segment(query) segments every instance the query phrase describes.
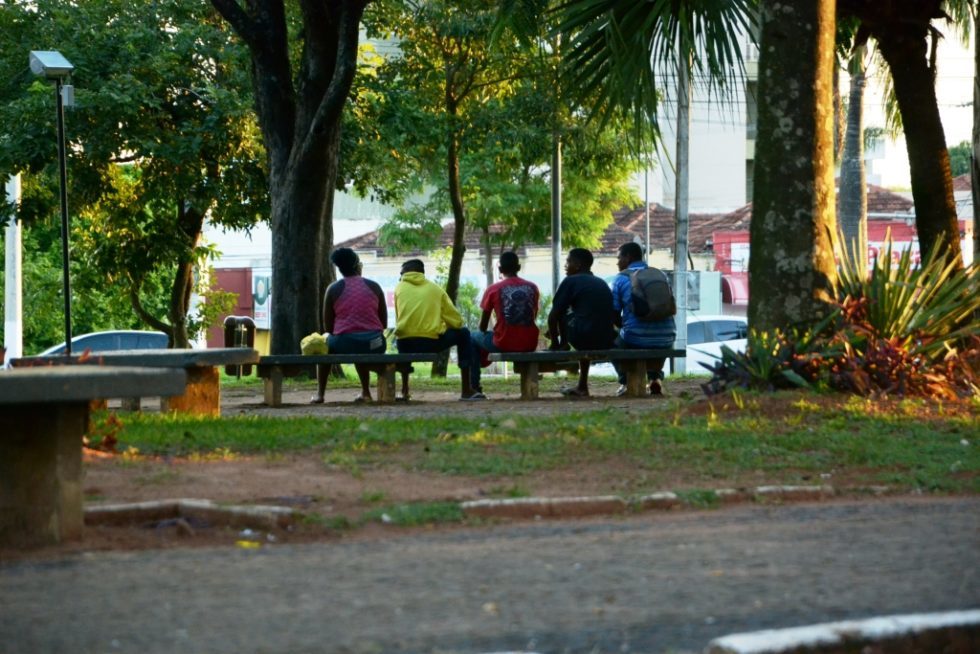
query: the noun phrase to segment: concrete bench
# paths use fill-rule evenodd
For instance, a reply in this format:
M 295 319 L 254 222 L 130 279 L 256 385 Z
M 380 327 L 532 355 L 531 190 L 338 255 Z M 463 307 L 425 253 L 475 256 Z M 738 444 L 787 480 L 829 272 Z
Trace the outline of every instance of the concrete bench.
M 37 357 L 28 357 L 12 360 L 13 367 L 27 367 L 73 365 L 105 365 L 158 368 L 176 368 L 187 372 L 186 392 L 177 397 L 161 397 L 161 410 L 192 414 L 220 416 L 220 400 L 219 367 L 229 365 L 255 364 L 259 359 L 258 352 L 249 348 L 215 348 L 202 350 L 184 349 L 156 349 L 124 350 L 84 355 Z M 138 410 L 140 405 L 140 397 L 129 393 L 123 407 Z M 115 398 L 119 396 L 105 396 L 97 399 Z
M 354 355 L 338 354 L 316 355 L 276 355 L 264 356 L 259 359 L 257 368 L 259 377 L 264 378 L 264 400 L 267 405 L 277 407 L 282 405 L 282 383 L 284 378 L 310 373 L 315 365 L 364 364 L 377 374 L 377 402 L 382 403 L 390 403 L 395 401 L 395 373 L 399 370 L 410 370 L 413 362 L 435 362 L 440 355 L 436 353 L 414 353 L 412 354 L 368 354 Z
M 184 392 L 187 374 L 178 369 L 73 366 L 0 370 L 0 546 L 27 547 L 54 543 L 81 536 L 83 521 L 82 498 L 82 440 L 88 424 L 90 400 L 104 397 L 159 396 L 179 395 Z
M 488 356 L 491 361 L 512 362 L 521 379 L 521 400 L 537 399 L 539 395 L 538 378 L 540 373 L 566 369 L 571 364 L 577 365 L 581 360 L 609 362 L 621 361 L 626 363 L 627 389 L 627 397 L 641 397 L 647 394 L 647 384 L 646 373 L 648 360 L 661 358 L 670 359 L 686 356 L 686 351 L 681 349 L 613 349 L 609 350 L 556 351 L 552 350 L 531 352 L 510 352 L 492 353 Z

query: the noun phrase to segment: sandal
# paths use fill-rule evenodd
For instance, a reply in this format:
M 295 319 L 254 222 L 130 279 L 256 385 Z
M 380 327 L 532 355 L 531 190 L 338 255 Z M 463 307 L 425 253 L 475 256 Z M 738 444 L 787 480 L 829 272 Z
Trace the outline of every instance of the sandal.
M 316 395 L 313 395 L 308 403 L 313 404 L 323 404 L 324 402 L 324 398 Z
M 563 396 L 568 397 L 573 399 L 578 398 L 585 398 L 589 397 L 589 392 L 586 390 L 581 390 L 576 387 L 570 387 L 568 388 L 564 388 L 560 391 Z
M 396 396 L 395 401 L 398 402 L 407 402 L 411 400 L 411 395 L 406 395 L 408 396 Z
M 374 402 L 372 398 L 360 395 L 353 399 L 353 404 L 365 404 Z

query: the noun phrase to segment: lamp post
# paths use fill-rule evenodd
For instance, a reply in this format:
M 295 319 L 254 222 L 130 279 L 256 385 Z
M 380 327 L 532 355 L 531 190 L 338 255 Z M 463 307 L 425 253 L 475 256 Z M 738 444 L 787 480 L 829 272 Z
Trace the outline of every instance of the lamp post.
M 38 75 L 55 82 L 56 100 L 60 186 L 61 232 L 63 263 L 64 310 L 65 332 L 65 355 L 71 355 L 71 300 L 69 266 L 69 234 L 67 196 L 67 180 L 64 123 L 64 106 L 72 104 L 73 88 L 69 85 L 64 85 L 64 79 L 69 78 L 74 66 L 58 51 L 31 51 L 29 59 L 31 71 Z

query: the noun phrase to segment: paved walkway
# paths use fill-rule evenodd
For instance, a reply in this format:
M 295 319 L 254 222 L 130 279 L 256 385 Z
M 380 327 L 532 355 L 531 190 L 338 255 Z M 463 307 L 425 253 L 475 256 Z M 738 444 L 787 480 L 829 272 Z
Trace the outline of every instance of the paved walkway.
M 548 652 L 698 652 L 711 638 L 730 632 L 877 615 L 980 607 L 980 497 L 782 506 L 741 506 L 725 510 L 574 522 L 549 522 L 428 533 L 386 540 L 240 550 L 216 549 L 93 554 L 52 562 L 0 565 L 0 650 L 6 653 L 109 652 L 481 652 L 513 650 Z

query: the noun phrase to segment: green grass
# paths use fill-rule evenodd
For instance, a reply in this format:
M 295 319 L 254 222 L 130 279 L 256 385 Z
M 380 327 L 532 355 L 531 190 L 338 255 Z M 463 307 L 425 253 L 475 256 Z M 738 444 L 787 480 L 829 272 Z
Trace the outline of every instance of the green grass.
M 429 524 L 462 522 L 464 518 L 462 510 L 457 502 L 421 502 L 417 503 L 395 505 L 374 509 L 363 514 L 360 519 L 360 523 L 377 522 L 399 526 L 411 527 Z
M 738 410 L 700 415 L 684 415 L 684 404 L 666 402 L 624 411 L 605 410 L 560 414 L 541 421 L 540 416 L 447 417 L 383 419 L 362 417 L 257 417 L 197 418 L 162 416 L 157 414 L 120 414 L 119 451 L 135 450 L 141 454 L 184 456 L 204 461 L 246 455 L 276 456 L 309 451 L 327 464 L 359 477 L 365 469 L 389 464 L 394 458 L 405 468 L 447 475 L 517 477 L 539 471 L 612 460 L 629 461 L 653 478 L 678 473 L 691 480 L 721 482 L 749 477 L 765 481 L 796 483 L 817 479 L 824 474 L 935 492 L 980 492 L 980 431 L 976 412 L 958 415 L 939 415 L 914 402 L 892 404 L 886 412 L 874 411 L 861 399 L 825 409 L 803 400 L 772 416 L 758 402 L 752 396 L 737 399 Z M 495 495 L 521 496 L 523 485 L 499 486 Z

